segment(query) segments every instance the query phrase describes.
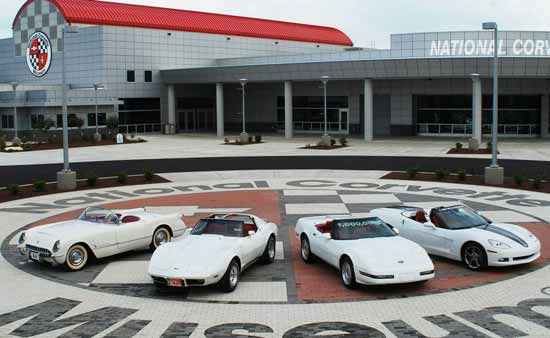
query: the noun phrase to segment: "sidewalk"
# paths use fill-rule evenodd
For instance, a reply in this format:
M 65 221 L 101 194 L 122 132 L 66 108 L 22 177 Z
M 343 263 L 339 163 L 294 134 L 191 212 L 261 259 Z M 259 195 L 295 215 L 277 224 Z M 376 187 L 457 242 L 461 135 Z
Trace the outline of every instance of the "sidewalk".
M 74 163 L 79 162 L 108 161 L 146 159 L 193 158 L 218 157 L 269 156 L 379 156 L 414 157 L 478 158 L 490 158 L 490 155 L 447 155 L 447 151 L 454 146 L 456 139 L 417 138 L 377 139 L 371 143 L 367 143 L 360 139 L 349 138 L 351 147 L 332 150 L 321 150 L 299 149 L 309 143 L 313 144 L 317 142 L 318 138 L 314 136 L 306 137 L 298 137 L 291 140 L 287 140 L 280 136 L 268 136 L 263 138 L 266 143 L 243 146 L 223 145 L 223 138 L 218 138 L 212 135 L 162 135 L 146 136 L 147 143 L 91 147 L 70 149 L 70 161 Z M 517 140 L 509 139 L 499 142 L 500 159 L 550 161 L 550 140 Z M 62 163 L 62 149 L 52 150 L 36 151 L 17 153 L 0 153 L 0 166 Z M 229 138 L 234 139 L 235 135 Z M 467 145 L 463 139 L 463 144 Z

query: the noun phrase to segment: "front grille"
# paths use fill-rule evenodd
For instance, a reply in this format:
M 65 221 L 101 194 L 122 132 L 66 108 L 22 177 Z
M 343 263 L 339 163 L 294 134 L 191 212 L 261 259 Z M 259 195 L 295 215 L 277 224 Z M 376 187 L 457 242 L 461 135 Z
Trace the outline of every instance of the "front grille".
M 528 259 L 533 257 L 534 256 L 536 255 L 534 254 L 531 255 L 519 257 L 514 257 L 513 259 L 514 261 L 518 261 Z
M 26 246 L 26 250 L 29 251 L 31 251 L 39 253 L 41 257 L 51 257 L 52 254 L 51 254 L 50 250 L 27 244 Z
M 186 279 L 185 281 L 188 286 L 198 286 L 206 284 L 204 279 Z

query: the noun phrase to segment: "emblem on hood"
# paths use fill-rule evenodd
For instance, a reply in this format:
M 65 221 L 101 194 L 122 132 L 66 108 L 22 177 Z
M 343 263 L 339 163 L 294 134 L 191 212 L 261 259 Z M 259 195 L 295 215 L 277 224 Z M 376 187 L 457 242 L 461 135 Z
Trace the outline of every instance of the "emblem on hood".
M 404 261 L 402 260 L 400 260 L 396 263 L 400 264 L 404 264 Z

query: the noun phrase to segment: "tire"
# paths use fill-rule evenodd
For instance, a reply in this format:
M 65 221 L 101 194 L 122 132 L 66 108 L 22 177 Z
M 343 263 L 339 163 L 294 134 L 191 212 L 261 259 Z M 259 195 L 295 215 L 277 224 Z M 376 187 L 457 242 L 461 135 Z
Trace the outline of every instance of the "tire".
M 487 255 L 484 249 L 481 245 L 471 242 L 473 243 L 468 243 L 463 247 L 462 254 L 462 260 L 468 269 L 474 271 L 478 271 L 483 269 L 488 266 L 488 262 Z
M 240 267 L 236 259 L 233 259 L 229 265 L 226 272 L 220 281 L 219 284 L 220 289 L 224 292 L 229 293 L 235 290 L 238 284 L 240 275 Z
M 310 264 L 314 262 L 315 261 L 315 257 L 313 253 L 311 252 L 311 248 L 310 243 L 306 235 L 303 235 L 301 239 L 301 255 L 302 259 L 305 263 Z
M 341 260 L 340 265 L 340 272 L 341 280 L 344 286 L 349 289 L 354 289 L 356 286 L 356 282 L 354 269 L 352 261 L 347 257 L 345 257 Z
M 276 253 L 276 240 L 274 236 L 271 236 L 268 241 L 265 249 L 262 256 L 261 255 L 260 261 L 264 264 L 270 264 L 274 262 Z
M 170 242 L 171 238 L 171 234 L 167 227 L 162 226 L 158 228 L 157 228 L 153 234 L 152 239 L 150 245 L 151 250 L 155 250 L 161 245 L 167 242 Z
M 89 258 L 89 254 L 87 248 L 80 244 L 76 244 L 68 249 L 65 261 L 65 265 L 68 270 L 73 272 L 81 270 L 85 267 L 87 263 Z

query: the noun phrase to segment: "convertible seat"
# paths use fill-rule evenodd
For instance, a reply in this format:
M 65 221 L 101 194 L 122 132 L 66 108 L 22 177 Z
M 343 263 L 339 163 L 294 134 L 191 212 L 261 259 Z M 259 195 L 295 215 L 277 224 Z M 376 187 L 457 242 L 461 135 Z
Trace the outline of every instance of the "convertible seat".
M 415 218 L 417 222 L 422 223 L 426 223 L 427 221 L 426 216 L 424 210 L 420 210 L 418 211 L 417 212 Z
M 135 216 L 126 216 L 122 218 L 121 223 L 130 223 L 137 222 L 141 219 L 139 217 Z
M 249 231 L 252 231 L 257 232 L 257 226 L 254 224 L 248 223 L 244 223 L 243 226 L 244 237 L 248 236 Z

